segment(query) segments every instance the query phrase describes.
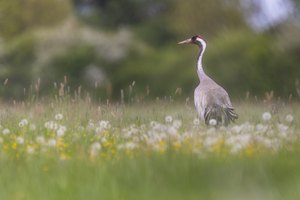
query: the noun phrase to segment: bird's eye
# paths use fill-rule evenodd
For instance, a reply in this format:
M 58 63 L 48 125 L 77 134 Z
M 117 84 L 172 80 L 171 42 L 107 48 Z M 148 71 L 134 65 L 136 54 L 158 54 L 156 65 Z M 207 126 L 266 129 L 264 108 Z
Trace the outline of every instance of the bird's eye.
M 193 36 L 191 39 L 192 41 L 196 41 L 197 37 L 198 36 Z

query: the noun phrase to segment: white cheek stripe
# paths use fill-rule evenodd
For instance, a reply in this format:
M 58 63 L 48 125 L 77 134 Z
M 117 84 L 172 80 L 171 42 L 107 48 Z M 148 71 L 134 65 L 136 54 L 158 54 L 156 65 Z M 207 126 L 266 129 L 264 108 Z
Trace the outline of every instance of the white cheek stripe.
M 203 39 L 199 38 L 195 39 L 202 44 L 204 50 L 206 47 L 206 43 Z

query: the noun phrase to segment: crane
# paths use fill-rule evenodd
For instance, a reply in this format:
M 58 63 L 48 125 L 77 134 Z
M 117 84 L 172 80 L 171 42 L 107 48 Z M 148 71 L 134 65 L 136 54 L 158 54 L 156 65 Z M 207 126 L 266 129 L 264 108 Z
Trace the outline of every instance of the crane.
M 206 42 L 201 36 L 197 35 L 190 38 L 180 42 L 177 44 L 196 44 L 199 48 L 199 53 L 197 61 L 197 72 L 200 83 L 196 88 L 194 92 L 194 101 L 197 112 L 200 119 L 204 120 L 207 125 L 211 124 L 212 125 L 223 125 L 227 126 L 231 121 L 234 122 L 238 117 L 232 105 L 228 94 L 224 88 L 219 85 L 213 80 L 204 72 L 202 64 L 202 60 L 203 54 L 206 48 Z

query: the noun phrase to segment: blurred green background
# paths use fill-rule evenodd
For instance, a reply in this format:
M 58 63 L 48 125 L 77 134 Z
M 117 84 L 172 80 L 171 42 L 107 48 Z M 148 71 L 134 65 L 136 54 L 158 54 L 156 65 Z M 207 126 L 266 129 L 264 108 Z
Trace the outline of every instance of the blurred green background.
M 169 96 L 184 99 L 192 95 L 197 84 L 196 65 L 197 48 L 192 46 L 178 46 L 177 42 L 200 33 L 209 43 L 204 58 L 205 71 L 229 92 L 234 99 L 243 99 L 247 95 L 262 97 L 274 90 L 274 95 L 284 98 L 292 97 L 299 100 L 300 96 L 300 0 L 276 0 L 188 0 L 184 1 L 174 0 L 36 0 L 0 0 L 0 82 L 1 80 L 0 93 L 2 99 L 21 99 L 30 94 L 46 95 L 53 93 L 53 89 L 67 85 L 69 91 L 84 91 L 97 98 L 120 100 L 122 90 L 126 96 L 134 94 L 142 99 Z

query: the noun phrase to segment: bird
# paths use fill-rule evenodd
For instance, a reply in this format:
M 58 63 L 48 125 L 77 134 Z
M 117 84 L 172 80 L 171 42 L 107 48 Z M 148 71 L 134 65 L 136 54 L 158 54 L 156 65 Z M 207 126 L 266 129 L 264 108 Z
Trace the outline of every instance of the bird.
M 201 35 L 196 35 L 180 42 L 177 44 L 196 44 L 199 48 L 199 52 L 197 60 L 197 72 L 199 80 L 200 81 L 194 92 L 194 102 L 198 116 L 201 120 L 205 122 L 206 125 L 217 125 L 215 126 L 222 125 L 227 126 L 230 122 L 234 122 L 238 118 L 238 114 L 235 112 L 234 108 L 231 103 L 229 96 L 225 89 L 218 84 L 211 78 L 206 74 L 203 68 L 202 62 L 202 58 L 206 48 L 207 43 Z

